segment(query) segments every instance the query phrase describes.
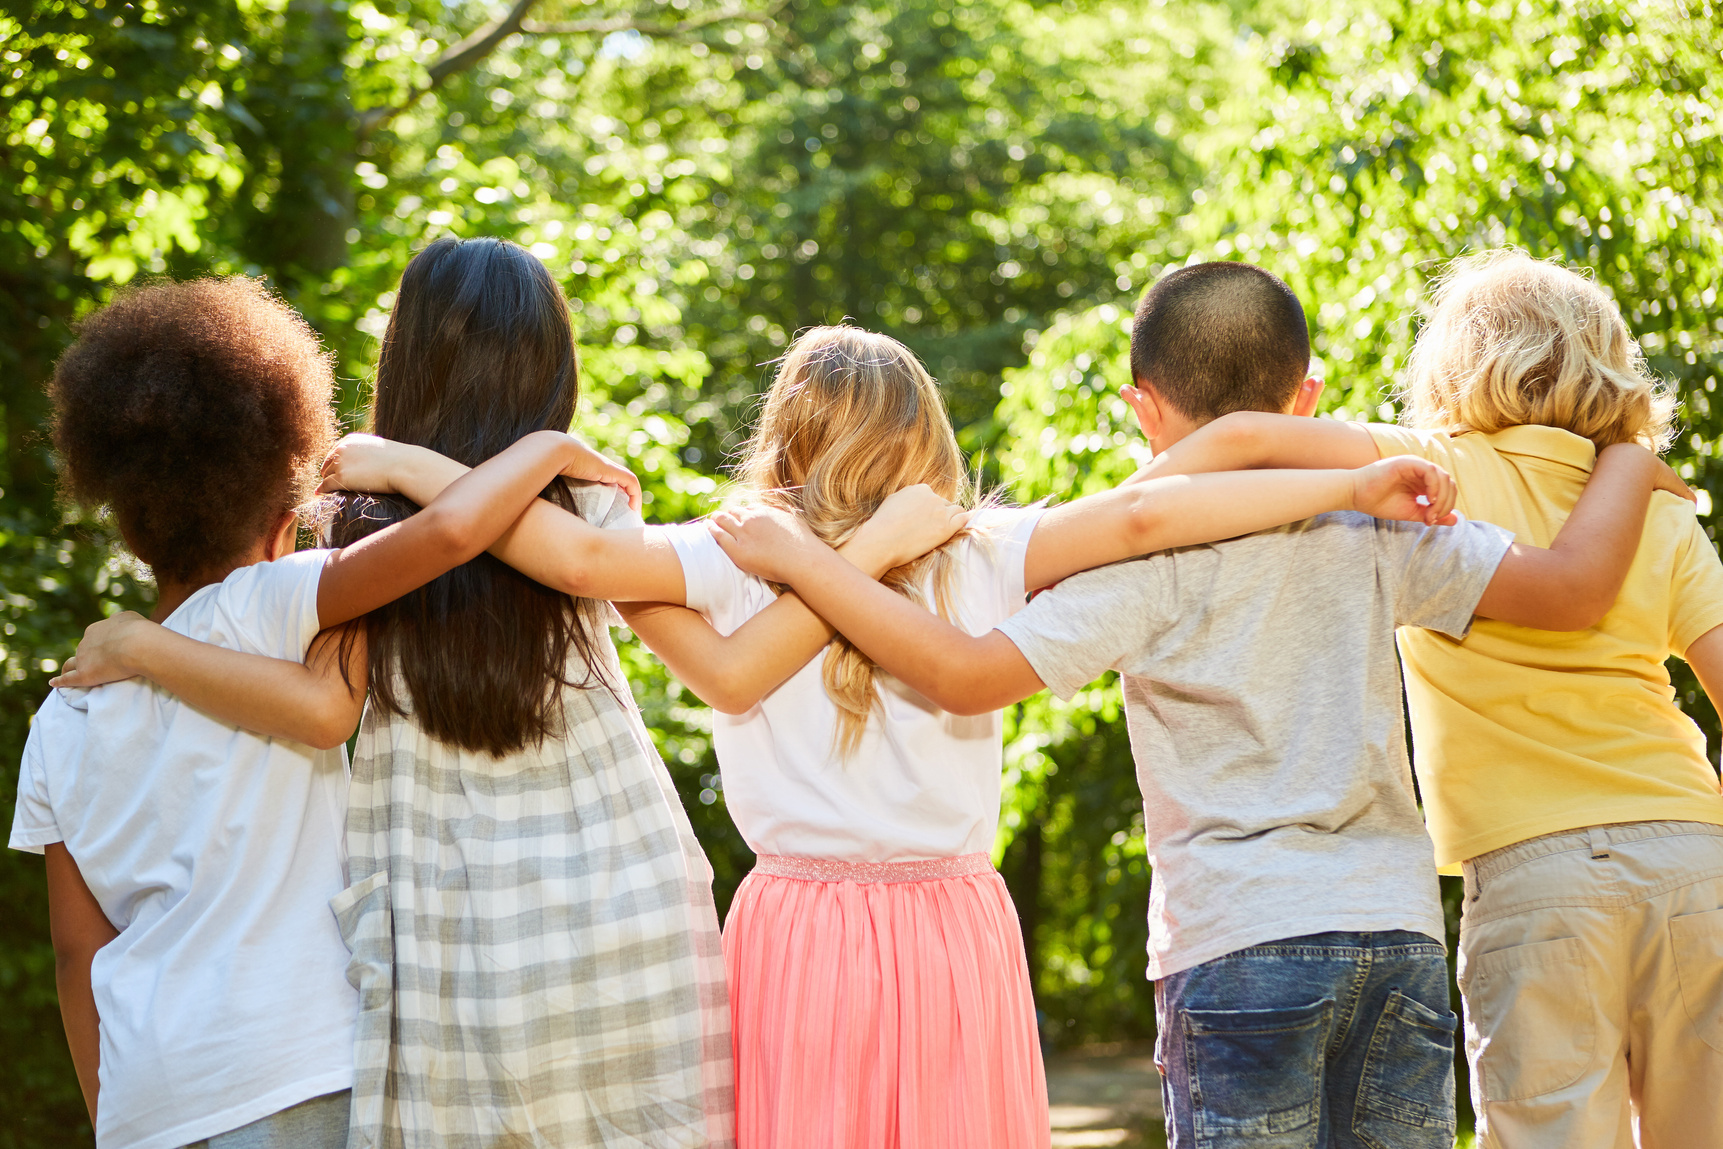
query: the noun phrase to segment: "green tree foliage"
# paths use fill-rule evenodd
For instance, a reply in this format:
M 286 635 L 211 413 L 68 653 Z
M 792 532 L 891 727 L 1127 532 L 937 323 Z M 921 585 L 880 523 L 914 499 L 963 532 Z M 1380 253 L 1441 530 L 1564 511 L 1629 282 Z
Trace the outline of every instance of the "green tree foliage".
M 1723 498 L 1718 453 L 1723 427 L 1714 397 L 1723 368 L 1723 322 L 1716 298 L 1723 267 L 1723 222 L 1717 215 L 1723 163 L 1717 71 L 1723 34 L 1715 7 L 1685 14 L 1664 5 L 1334 5 L 1257 15 L 1238 49 L 1230 93 L 1215 93 L 1205 131 L 1188 146 L 1204 177 L 1182 214 L 1137 249 L 1144 279 L 1191 260 L 1243 258 L 1270 268 L 1294 286 L 1308 311 L 1329 416 L 1393 420 L 1397 410 L 1393 387 L 1419 327 L 1419 307 L 1434 276 L 1456 255 L 1508 244 L 1589 267 L 1619 302 L 1656 372 L 1681 393 L 1683 431 L 1670 459 L 1704 495 L 1700 509 L 1713 536 L 1712 503 Z M 1129 294 L 1066 315 L 1030 342 L 1029 363 L 1005 373 L 998 419 L 1008 429 L 999 469 L 1022 499 L 1092 490 L 1116 482 L 1147 454 L 1118 386 L 1128 381 Z M 1069 737 L 1116 724 L 1114 693 L 1093 688 L 1068 706 L 1036 700 L 1026 705 L 1012 753 L 1012 798 L 1001 834 L 1037 832 L 1040 844 L 1005 855 L 1080 857 L 1101 847 L 1081 812 L 1099 795 L 1120 789 L 1130 767 L 1124 752 L 1071 780 Z M 1140 970 L 1140 952 L 1118 948 L 1105 897 L 1062 897 L 1064 884 L 1043 885 L 1037 986 L 1044 1008 L 1081 1033 L 1146 1032 L 1153 1022 L 1145 998 L 1114 993 Z M 1093 881 L 1127 888 L 1135 905 L 1147 897 L 1139 831 L 1121 833 Z M 1717 747 L 1718 717 L 1684 664 L 1671 660 L 1680 699 Z M 1080 828 L 1064 839 L 1047 837 L 1066 823 Z
M 345 415 L 355 418 L 398 275 L 415 248 L 437 233 L 505 235 L 531 247 L 563 281 L 576 315 L 587 392 L 578 429 L 629 459 L 645 480 L 651 517 L 670 522 L 711 508 L 767 370 L 797 329 L 847 316 L 908 341 L 943 379 L 966 446 L 1021 500 L 1067 497 L 1118 480 L 1146 456 L 1121 401 L 1129 309 L 1160 271 L 1195 258 L 1250 258 L 1284 275 L 1306 301 L 1334 415 L 1391 417 L 1393 379 L 1417 330 L 1416 305 L 1441 262 L 1466 250 L 1510 242 L 1593 266 L 1686 402 L 1678 465 L 1718 497 L 1719 375 L 1718 70 L 1723 24 L 1713 4 L 1507 2 L 1208 3 L 1201 0 L 759 0 L 464 0 L 9 0 L 0 11 L 0 402 L 5 411 L 0 507 L 0 817 L 10 817 L 16 757 L 47 677 L 90 619 L 149 598 L 105 526 L 56 505 L 41 386 L 78 317 L 139 276 L 263 274 L 314 322 L 339 357 Z M 1152 1031 L 1151 999 L 1141 979 L 1148 866 L 1116 688 L 1103 682 L 1065 705 L 1040 697 L 1008 714 L 1007 791 L 998 850 L 1025 920 L 1040 1003 L 1055 1041 L 1142 1036 Z M 0 1035 L 15 1070 L 0 1096 L 0 1146 L 88 1143 L 54 1004 L 39 862 L 10 852 L 1 860 Z M 751 862 L 725 811 L 705 710 L 632 644 L 623 654 L 644 711 L 718 871 L 721 905 Z M 1683 694 L 1711 730 L 1716 719 L 1685 676 Z

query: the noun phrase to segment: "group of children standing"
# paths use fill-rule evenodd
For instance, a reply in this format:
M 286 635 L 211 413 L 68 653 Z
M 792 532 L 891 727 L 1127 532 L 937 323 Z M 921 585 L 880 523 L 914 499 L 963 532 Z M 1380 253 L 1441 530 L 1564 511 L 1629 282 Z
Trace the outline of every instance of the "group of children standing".
M 737 473 L 738 503 L 703 523 L 645 526 L 634 476 L 572 439 L 579 379 L 565 301 L 542 263 L 505 241 L 443 239 L 411 261 L 384 337 L 368 434 L 334 442 L 329 363 L 298 316 L 243 278 L 143 287 L 93 315 L 55 371 L 55 437 L 68 495 L 106 509 L 158 583 L 154 621 L 123 614 L 92 626 L 31 726 L 11 845 L 46 853 L 63 1016 L 102 1149 L 424 1146 L 1020 1147 L 1050 1143 L 1045 1081 L 1017 914 L 989 858 L 1000 802 L 1001 708 L 1048 687 L 1066 697 L 1108 670 L 1120 672 L 1153 869 L 1149 951 L 1169 1136 L 1173 1146 L 1448 1146 L 1454 1137 L 1453 1050 L 1435 864 L 1463 867 L 1465 1040 L 1483 1143 L 1518 1147 L 1723 1145 L 1723 797 L 1698 729 L 1677 710 L 1663 659 L 1685 656 L 1712 697 L 1723 684 L 1723 567 L 1659 449 L 1673 413 L 1608 298 L 1574 272 L 1508 252 L 1462 262 L 1442 285 L 1410 368 L 1408 428 L 1317 421 L 1304 310 L 1280 280 L 1246 263 L 1193 264 L 1162 277 L 1137 308 L 1126 390 L 1155 458 L 1121 487 L 1049 508 L 978 495 L 932 378 L 899 342 L 847 326 L 807 330 L 783 356 Z M 624 622 L 709 705 L 728 808 L 757 859 L 719 933 L 707 863 L 639 716 L 607 630 Z M 314 492 L 336 493 L 319 550 L 293 552 L 296 514 Z M 1398 631 L 1423 810 L 1406 759 Z M 341 748 L 358 724 L 350 782 Z

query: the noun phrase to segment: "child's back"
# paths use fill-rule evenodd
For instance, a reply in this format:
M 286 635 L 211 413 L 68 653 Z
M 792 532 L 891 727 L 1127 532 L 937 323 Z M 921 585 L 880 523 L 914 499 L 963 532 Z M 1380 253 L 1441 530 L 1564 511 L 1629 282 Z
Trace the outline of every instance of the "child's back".
M 356 995 L 345 977 L 347 952 L 327 903 L 344 887 L 342 836 L 348 784 L 344 749 L 327 750 L 257 736 L 209 718 L 158 687 L 134 679 L 93 690 L 55 691 L 40 708 L 26 746 L 12 847 L 37 850 L 62 841 L 119 936 L 102 949 L 90 973 L 102 1030 L 98 1140 L 104 1145 L 178 1146 L 241 1126 L 307 1099 L 350 1088 Z M 317 588 L 325 551 L 248 566 L 195 593 L 164 622 L 168 629 L 231 649 L 299 662 L 318 631 Z
M 1000 625 L 1054 692 L 1068 697 L 1111 667 L 1120 670 L 1153 874 L 1149 978 L 1158 979 L 1257 943 L 1328 931 L 1406 931 L 1442 939 L 1443 918 L 1406 756 L 1393 632 L 1396 625 L 1421 625 L 1462 637 L 1508 540 L 1481 522 L 1440 530 L 1337 512 L 1291 526 L 1209 546 L 1187 548 L 1074 576 Z
M 103 1147 L 178 1147 L 265 1120 L 286 1119 L 307 1148 L 344 1141 L 357 998 L 344 975 L 348 957 L 327 903 L 344 885 L 342 843 L 347 777 L 344 753 L 251 734 L 213 719 L 157 687 L 133 679 L 93 690 L 58 690 L 42 705 L 26 745 L 11 845 L 46 854 L 61 1003 L 74 1059 Z M 230 649 L 301 662 L 319 630 L 318 588 L 327 551 L 291 555 L 295 507 L 316 485 L 316 467 L 333 440 L 332 372 L 305 322 L 251 281 L 233 279 L 157 285 L 132 292 L 90 318 L 56 369 L 52 392 L 61 476 L 70 496 L 110 510 L 130 550 L 152 568 L 167 628 Z
M 1723 676 L 1723 566 L 1688 503 L 1657 495 L 1614 609 L 1589 631 L 1553 634 L 1485 622 L 1462 643 L 1414 629 L 1401 634 L 1421 786 L 1440 862 L 1461 865 L 1467 882 L 1459 965 L 1480 1142 L 1517 1148 L 1626 1143 L 1630 1124 L 1645 1145 L 1723 1146 L 1723 797 L 1700 730 L 1678 709 L 1664 660 L 1673 653 L 1690 662 L 1715 703 Z M 1665 441 L 1674 404 L 1647 372 L 1616 307 L 1594 285 L 1567 269 L 1510 251 L 1463 261 L 1443 284 L 1410 365 L 1411 418 L 1423 430 L 1371 427 L 1381 454 L 1420 454 L 1453 469 L 1466 510 L 1513 529 L 1521 540 L 1542 543 L 1567 519 L 1600 444 Z
M 1657 492 L 1647 515 L 1644 536 L 1615 605 L 1595 627 L 1582 632 L 1549 632 L 1482 619 L 1463 643 L 1415 628 L 1400 637 L 1428 822 L 1440 865 L 1449 866 L 1527 838 L 1579 826 L 1647 820 L 1723 821 L 1723 800 L 1701 731 L 1676 705 L 1665 661 L 1723 622 L 1723 569 L 1689 502 Z M 1384 426 L 1370 428 L 1383 455 L 1418 453 L 1455 474 L 1463 513 L 1504 526 L 1522 541 L 1548 547 L 1581 494 L 1597 454 L 1593 442 L 1560 428 L 1525 424 L 1490 433 L 1450 434 Z

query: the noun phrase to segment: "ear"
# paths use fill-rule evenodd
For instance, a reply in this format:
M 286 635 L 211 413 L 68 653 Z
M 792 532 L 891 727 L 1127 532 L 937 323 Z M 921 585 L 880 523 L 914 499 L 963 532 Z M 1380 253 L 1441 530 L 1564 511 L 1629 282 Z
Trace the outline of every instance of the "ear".
M 1165 422 L 1160 400 L 1153 387 L 1139 380 L 1134 380 L 1133 384 L 1124 386 L 1120 394 L 1131 408 L 1146 439 L 1153 441 L 1159 434 Z
M 1291 409 L 1290 413 L 1296 416 L 1310 416 L 1314 414 L 1325 386 L 1324 380 L 1314 377 L 1307 377 L 1300 385 Z
M 290 509 L 281 516 L 265 547 L 265 561 L 274 561 L 295 550 L 297 539 L 297 514 Z

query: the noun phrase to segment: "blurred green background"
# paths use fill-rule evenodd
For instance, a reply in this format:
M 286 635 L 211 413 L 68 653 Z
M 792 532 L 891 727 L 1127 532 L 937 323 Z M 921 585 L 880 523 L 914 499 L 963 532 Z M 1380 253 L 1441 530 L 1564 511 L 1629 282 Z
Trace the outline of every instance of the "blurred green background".
M 801 326 L 847 318 L 906 340 L 942 379 L 966 449 L 1019 499 L 1065 498 L 1118 480 L 1145 455 L 1122 402 L 1129 310 L 1161 270 L 1195 259 L 1250 259 L 1287 278 L 1306 305 L 1333 415 L 1392 419 L 1392 386 L 1416 332 L 1424 285 L 1448 257 L 1506 242 L 1588 266 L 1621 303 L 1655 370 L 1681 390 L 1683 429 L 1671 460 L 1702 491 L 1702 515 L 1723 492 L 1723 406 L 1712 408 L 1723 356 L 1719 7 L 1710 0 L 1325 2 L 827 0 L 518 0 L 511 7 L 458 0 L 8 0 L 0 10 L 0 660 L 0 816 L 9 826 L 18 754 L 46 681 L 89 620 L 150 596 L 104 524 L 56 503 L 42 386 L 79 317 L 138 278 L 238 272 L 269 277 L 339 354 L 344 416 L 358 412 L 396 281 L 411 253 L 436 234 L 510 236 L 543 257 L 572 298 L 587 388 L 578 430 L 627 458 L 648 485 L 648 517 L 673 522 L 710 509 L 773 359 Z M 1102 682 L 1067 707 L 1038 697 L 1011 713 L 999 858 L 1023 916 L 1047 1035 L 1056 1046 L 1151 1035 L 1153 1002 L 1142 975 L 1148 876 L 1137 793 L 1114 687 Z M 0 1148 L 88 1144 L 91 1138 L 58 1021 L 40 860 L 8 851 L 0 855 Z M 722 906 L 751 862 L 726 815 L 704 709 L 641 650 L 628 649 L 633 685 L 716 867 Z M 1715 743 L 1718 719 L 1683 669 L 1677 688 Z

